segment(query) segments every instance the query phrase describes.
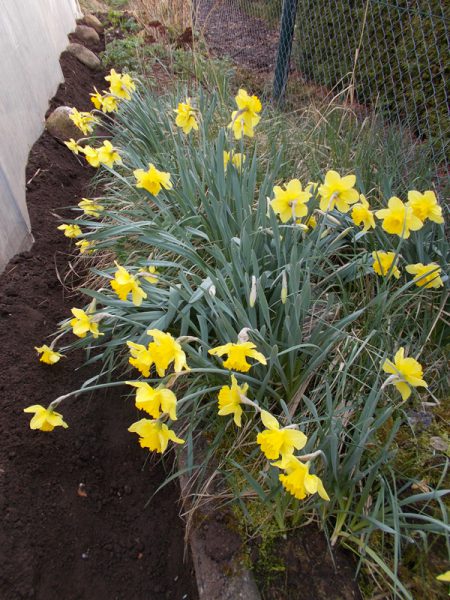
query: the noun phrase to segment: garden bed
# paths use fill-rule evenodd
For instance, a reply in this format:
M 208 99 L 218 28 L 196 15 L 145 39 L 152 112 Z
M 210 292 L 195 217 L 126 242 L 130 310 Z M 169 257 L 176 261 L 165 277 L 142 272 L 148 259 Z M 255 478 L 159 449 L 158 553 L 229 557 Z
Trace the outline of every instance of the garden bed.
M 4 521 L 0 531 L 0 597 L 4 600 L 31 598 L 43 600 L 108 599 L 135 600 L 173 598 L 191 600 L 197 597 L 191 564 L 184 562 L 184 528 L 179 516 L 179 491 L 176 485 L 168 485 L 146 506 L 165 477 L 163 466 L 152 459 L 148 461 L 126 429 L 137 413 L 131 403 L 126 405 L 119 393 L 84 395 L 72 405 L 69 429 L 48 434 L 30 430 L 28 416 L 23 414 L 24 406 L 47 403 L 51 399 L 79 387 L 89 375 L 88 369 L 78 370 L 84 359 L 82 352 L 62 361 L 56 370 L 39 362 L 34 346 L 42 345 L 61 319 L 67 316 L 78 300 L 63 281 L 72 261 L 69 242 L 56 228 L 61 218 L 70 214 L 65 207 L 76 204 L 87 192 L 93 171 L 45 131 L 31 150 L 27 171 L 27 200 L 35 243 L 32 249 L 15 257 L 0 277 L 0 337 L 2 348 L 0 383 L 2 409 L 0 461 L 0 501 Z M 60 59 L 65 78 L 50 104 L 52 108 L 64 104 L 90 110 L 89 94 L 94 86 L 104 86 L 104 72 L 92 72 L 65 52 Z

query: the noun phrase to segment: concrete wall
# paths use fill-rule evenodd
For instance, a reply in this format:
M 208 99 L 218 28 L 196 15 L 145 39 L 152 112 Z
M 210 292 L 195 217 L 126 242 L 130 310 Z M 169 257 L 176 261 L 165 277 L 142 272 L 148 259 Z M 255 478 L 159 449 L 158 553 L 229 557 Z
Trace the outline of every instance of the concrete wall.
M 0 271 L 4 269 L 8 261 L 14 254 L 30 247 L 33 241 L 25 198 L 25 169 L 30 148 L 42 132 L 49 99 L 53 96 L 63 77 L 59 64 L 59 56 L 68 43 L 67 34 L 75 28 L 75 17 L 80 15 L 77 0 L 0 0 Z

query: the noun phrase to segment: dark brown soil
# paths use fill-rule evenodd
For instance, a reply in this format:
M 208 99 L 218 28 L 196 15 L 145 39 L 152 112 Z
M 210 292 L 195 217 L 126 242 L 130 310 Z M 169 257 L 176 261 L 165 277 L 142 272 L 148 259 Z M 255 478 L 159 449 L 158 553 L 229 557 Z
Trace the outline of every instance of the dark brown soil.
M 361 596 L 358 586 L 354 580 L 355 576 L 356 566 L 352 556 L 342 549 L 335 549 L 332 554 L 324 536 L 313 524 L 289 534 L 286 540 L 279 538 L 261 554 L 261 548 L 255 548 L 254 560 L 256 575 L 263 600 L 361 600 Z
M 58 221 L 55 215 L 70 215 L 63 207 L 76 204 L 86 192 L 93 171 L 45 132 L 31 150 L 27 172 L 27 199 L 35 242 L 32 249 L 15 257 L 0 277 L 0 342 L 1 346 L 0 397 L 2 419 L 0 423 L 0 508 L 2 515 L 0 530 L 0 600 L 34 599 L 39 600 L 195 600 L 197 596 L 191 564 L 183 562 L 184 526 L 178 515 L 178 488 L 169 484 L 145 506 L 164 478 L 163 467 L 150 461 L 143 465 L 146 456 L 126 429 L 136 416 L 134 409 L 116 393 L 80 397 L 64 404 L 63 413 L 70 426 L 66 431 L 59 428 L 50 433 L 29 430 L 29 415 L 22 412 L 27 405 L 47 403 L 58 396 L 78 388 L 89 375 L 88 369 L 77 370 L 83 363 L 84 356 L 74 354 L 51 368 L 39 363 L 34 347 L 46 342 L 46 338 L 80 301 L 65 291 L 60 281 L 67 269 L 70 243 L 56 228 Z M 94 74 L 70 56 L 63 54 L 61 62 L 66 81 L 60 87 L 50 107 L 65 104 L 87 110 L 91 108 L 88 95 L 94 85 L 102 90 L 104 73 Z

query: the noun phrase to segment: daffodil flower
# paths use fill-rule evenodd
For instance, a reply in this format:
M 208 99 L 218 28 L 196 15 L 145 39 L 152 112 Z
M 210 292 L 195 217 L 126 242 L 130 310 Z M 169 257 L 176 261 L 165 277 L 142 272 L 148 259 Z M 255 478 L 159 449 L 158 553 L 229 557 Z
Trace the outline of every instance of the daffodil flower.
M 162 188 L 168 190 L 172 189 L 172 184 L 170 180 L 170 173 L 159 171 L 153 164 L 149 163 L 147 172 L 142 169 L 138 169 L 133 172 L 137 182 L 135 187 L 144 189 L 155 196 L 159 193 Z
M 81 235 L 82 234 L 82 230 L 81 229 L 78 225 L 74 224 L 63 224 L 59 226 L 58 225 L 57 229 L 63 231 L 65 236 L 72 239 L 77 237 Z
M 397 280 L 400 276 L 400 271 L 396 264 L 395 264 L 398 260 L 398 256 L 393 252 L 375 251 L 372 253 L 373 263 L 373 268 L 375 273 L 380 276 L 386 276 L 390 272 Z
M 132 381 L 127 381 L 126 384 L 137 388 L 135 400 L 135 404 L 136 408 L 143 410 L 150 414 L 154 419 L 158 419 L 163 413 L 168 415 L 174 422 L 177 418 L 176 414 L 177 400 L 176 395 L 169 389 L 163 387 L 153 388 L 146 382 Z
M 39 360 L 43 363 L 50 365 L 56 364 L 60 359 L 63 355 L 61 353 L 54 351 L 52 347 L 51 347 L 45 344 L 39 347 L 35 347 L 35 349 L 40 356 Z
M 86 145 L 82 150 L 82 151 L 85 156 L 86 160 L 92 167 L 97 168 L 100 166 L 100 159 L 98 150 L 88 145 Z
M 238 93 L 235 99 L 238 109 L 237 111 L 233 111 L 231 117 L 231 121 L 227 128 L 231 128 L 234 134 L 235 138 L 239 140 L 243 136 L 254 137 L 254 128 L 259 122 L 261 118 L 258 113 L 261 112 L 262 108 L 261 102 L 257 96 L 249 96 L 245 89 L 239 89 Z
M 190 103 L 190 99 L 188 97 L 185 103 L 179 103 L 177 109 L 174 109 L 174 111 L 177 115 L 175 122 L 178 127 L 182 129 L 187 136 L 192 130 L 198 130 L 198 126 L 195 114 L 195 112 Z
M 422 220 L 415 215 L 411 206 L 405 205 L 398 197 L 391 197 L 388 202 L 388 208 L 379 210 L 375 213 L 376 217 L 383 220 L 382 227 L 387 233 L 397 235 L 402 238 L 407 239 L 410 235 L 410 231 L 416 231 L 422 228 L 423 224 Z
M 107 113 L 109 113 L 117 111 L 119 106 L 118 99 L 112 95 L 106 94 L 102 97 L 101 108 L 102 112 Z
M 113 68 L 108 76 L 104 79 L 110 83 L 110 91 L 113 95 L 123 99 L 128 100 L 131 98 L 131 94 L 136 88 L 135 84 L 131 77 L 127 74 L 121 74 L 117 73 Z
M 297 430 L 290 427 L 280 428 L 279 421 L 267 411 L 261 410 L 261 419 L 266 429 L 258 434 L 257 438 L 257 442 L 260 446 L 262 451 L 269 460 L 277 459 L 281 456 L 282 458 L 293 453 L 294 449 L 300 450 L 305 446 L 307 439 L 305 434 Z
M 397 389 L 401 394 L 403 401 L 407 400 L 411 396 L 411 387 L 428 387 L 428 384 L 422 379 L 423 375 L 423 369 L 419 362 L 413 358 L 404 356 L 404 348 L 400 348 L 396 353 L 394 357 L 394 363 L 386 359 L 382 367 L 384 372 L 391 374 L 384 385 L 390 384 L 394 384 Z
M 222 365 L 227 369 L 243 372 L 248 372 L 252 365 L 247 362 L 247 358 L 252 358 L 265 366 L 267 362 L 263 354 L 255 350 L 256 346 L 253 342 L 240 342 L 238 343 L 230 343 L 208 350 L 209 354 L 216 356 L 221 356 L 227 353 L 228 357 Z
M 93 246 L 93 242 L 91 242 L 87 240 L 81 240 L 75 243 L 75 244 L 79 249 L 80 254 L 90 254 L 94 252 L 95 250 Z
M 40 405 L 33 405 L 24 409 L 24 413 L 35 413 L 30 422 L 30 429 L 34 430 L 39 429 L 42 431 L 51 431 L 56 427 L 60 426 L 64 428 L 68 428 L 67 423 L 63 419 L 62 415 L 49 408 L 45 408 Z
M 160 377 L 164 376 L 170 364 L 173 362 L 175 373 L 179 373 L 185 370 L 189 370 L 186 361 L 186 356 L 179 342 L 173 338 L 171 334 L 163 332 L 157 329 L 147 330 L 147 334 L 153 337 L 154 341 L 149 343 L 148 347 L 157 372 Z
M 224 170 L 226 170 L 229 163 L 233 164 L 238 171 L 242 170 L 242 166 L 246 159 L 246 155 L 241 153 L 237 153 L 225 151 L 223 151 L 223 156 Z
M 151 284 L 157 284 L 159 280 L 157 268 L 154 266 L 150 266 L 140 271 L 139 274 L 145 280 Z
M 131 293 L 132 297 L 132 301 L 135 306 L 141 306 L 143 299 L 147 298 L 147 294 L 140 286 L 136 277 L 131 274 L 122 266 L 115 262 L 117 269 L 115 273 L 115 278 L 109 283 L 118 296 L 120 300 L 125 301 L 127 300 L 127 296 Z
M 310 191 L 303 191 L 301 183 L 298 179 L 293 179 L 286 184 L 285 189 L 279 186 L 275 186 L 273 190 L 274 194 L 274 198 L 270 204 L 275 213 L 279 215 L 280 220 L 285 223 L 291 219 L 297 219 L 306 216 L 308 212 L 307 203 L 311 197 Z
M 93 200 L 85 198 L 81 198 L 83 199 L 77 205 L 83 210 L 84 214 L 90 216 L 95 217 L 99 217 L 104 208 L 102 205 L 97 203 Z
M 319 186 L 318 191 L 320 198 L 320 209 L 325 212 L 333 210 L 334 208 L 343 213 L 347 213 L 350 209 L 351 205 L 359 201 L 359 193 L 354 188 L 356 181 L 355 175 L 349 175 L 342 177 L 334 170 L 331 170 L 326 173 L 324 183 Z
M 408 199 L 407 206 L 411 208 L 415 216 L 423 222 L 427 219 L 439 224 L 445 223 L 442 214 L 442 209 L 438 204 L 434 191 L 426 191 L 422 193 L 413 190 L 408 192 Z
M 128 431 L 136 433 L 139 435 L 139 442 L 142 447 L 163 454 L 167 448 L 169 441 L 179 444 L 183 444 L 184 440 L 177 437 L 174 431 L 170 430 L 167 425 L 157 420 L 141 419 L 131 425 L 128 429 Z
M 329 501 L 330 499 L 326 491 L 320 478 L 316 475 L 309 473 L 309 463 L 304 463 L 294 456 L 290 455 L 277 462 L 273 463 L 273 465 L 285 470 L 285 474 L 280 474 L 279 479 L 285 489 L 296 498 L 302 500 L 308 495 L 312 495 L 316 493 L 324 500 Z
M 98 327 L 98 322 L 96 321 L 94 316 L 87 313 L 84 310 L 76 308 L 72 308 L 71 311 L 74 317 L 70 320 L 70 324 L 72 328 L 75 335 L 81 338 L 84 338 L 88 332 L 91 332 L 94 338 L 98 338 L 100 334 Z
M 134 342 L 126 341 L 127 345 L 130 351 L 131 355 L 129 359 L 129 363 L 141 372 L 144 377 L 149 377 L 151 366 L 153 365 L 153 361 L 151 353 L 147 347 L 141 344 L 138 344 Z
M 234 421 L 237 426 L 241 428 L 242 404 L 242 398 L 246 396 L 248 389 L 248 384 L 246 384 L 239 386 L 235 377 L 232 374 L 231 379 L 231 386 L 222 386 L 219 392 L 218 399 L 218 405 L 219 409 L 218 414 L 221 416 L 225 416 L 233 414 Z
M 97 110 L 101 109 L 103 100 L 102 96 L 94 86 L 94 93 L 90 93 L 90 97 L 91 101 L 94 105 L 94 106 Z
M 109 169 L 113 167 L 115 163 L 121 163 L 122 160 L 119 154 L 110 141 L 107 140 L 97 149 L 98 159 L 100 163 L 109 167 Z
M 72 138 L 68 141 L 63 142 L 68 148 L 70 150 L 75 154 L 78 155 L 80 151 L 81 152 L 83 148 Z
M 355 225 L 359 226 L 363 225 L 363 231 L 367 231 L 371 228 L 375 228 L 376 227 L 374 215 L 370 208 L 369 203 L 363 194 L 361 194 L 359 203 L 353 205 L 351 217 Z
M 421 263 L 417 263 L 406 266 L 406 271 L 414 276 L 413 280 L 418 287 L 433 288 L 438 288 L 444 285 L 441 275 L 441 269 L 439 265 L 435 263 L 430 263 L 425 265 Z
M 94 127 L 98 122 L 97 118 L 89 112 L 80 112 L 75 108 L 73 108 L 69 115 L 70 120 L 82 131 L 85 136 L 93 132 Z

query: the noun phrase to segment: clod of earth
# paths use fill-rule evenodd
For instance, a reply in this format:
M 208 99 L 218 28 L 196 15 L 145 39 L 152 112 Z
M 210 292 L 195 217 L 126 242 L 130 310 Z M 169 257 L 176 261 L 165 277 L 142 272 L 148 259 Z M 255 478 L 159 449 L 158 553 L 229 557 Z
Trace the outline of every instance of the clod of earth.
M 90 69 L 95 71 L 101 69 L 101 62 L 97 55 L 87 48 L 80 44 L 75 43 L 71 43 L 67 46 L 66 51 L 76 57 L 79 61 Z

